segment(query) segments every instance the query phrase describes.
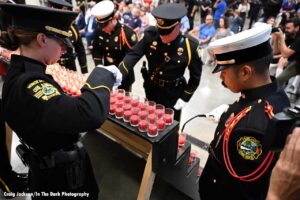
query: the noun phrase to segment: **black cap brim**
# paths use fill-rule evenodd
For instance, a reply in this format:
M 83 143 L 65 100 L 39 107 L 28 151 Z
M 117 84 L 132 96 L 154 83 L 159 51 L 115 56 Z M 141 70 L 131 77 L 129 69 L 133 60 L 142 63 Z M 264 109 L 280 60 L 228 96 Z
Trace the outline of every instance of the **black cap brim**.
M 217 65 L 212 72 L 212 73 L 216 73 L 220 72 L 225 69 L 229 67 L 231 65 Z
M 50 36 L 55 38 L 61 41 L 65 44 L 67 48 L 73 48 L 73 44 L 72 43 L 68 37 L 60 37 L 54 34 L 51 34 L 47 33 L 47 35 L 51 35 Z

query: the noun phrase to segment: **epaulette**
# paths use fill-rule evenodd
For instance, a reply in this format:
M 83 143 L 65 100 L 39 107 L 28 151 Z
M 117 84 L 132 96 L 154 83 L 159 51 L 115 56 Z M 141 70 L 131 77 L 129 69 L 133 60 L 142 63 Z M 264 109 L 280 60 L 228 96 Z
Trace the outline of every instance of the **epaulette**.
M 72 34 L 74 37 L 73 37 L 75 42 L 77 42 L 79 37 L 78 33 L 77 33 L 75 25 L 71 24 L 70 28 L 70 32 L 71 30 Z
M 192 46 L 195 46 L 196 44 L 196 48 L 199 44 L 199 41 L 195 38 L 186 33 L 182 35 L 184 36 L 182 37 L 188 38 L 190 43 L 191 43 Z

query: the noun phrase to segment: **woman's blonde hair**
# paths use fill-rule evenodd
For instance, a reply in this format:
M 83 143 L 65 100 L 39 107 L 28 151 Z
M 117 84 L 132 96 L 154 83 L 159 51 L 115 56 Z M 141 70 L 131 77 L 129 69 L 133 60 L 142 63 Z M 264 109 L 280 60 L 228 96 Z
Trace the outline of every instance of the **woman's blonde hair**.
M 1 46 L 9 50 L 16 51 L 14 50 L 18 49 L 20 45 L 28 45 L 29 43 L 35 39 L 38 33 L 37 32 L 27 31 L 21 28 L 12 27 L 8 27 L 6 31 L 1 31 L 0 38 L 0 46 Z

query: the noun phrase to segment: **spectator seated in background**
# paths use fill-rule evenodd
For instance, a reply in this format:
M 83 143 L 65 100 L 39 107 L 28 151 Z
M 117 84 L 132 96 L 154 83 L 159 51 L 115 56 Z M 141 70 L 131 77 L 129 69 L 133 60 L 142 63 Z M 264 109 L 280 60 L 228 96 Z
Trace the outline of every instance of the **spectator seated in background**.
M 278 64 L 278 68 L 276 74 L 278 81 L 282 84 L 287 81 L 292 77 L 299 74 L 300 72 L 299 64 L 300 54 L 299 56 L 300 48 L 300 36 L 299 32 L 300 26 L 300 21 L 298 18 L 294 18 L 291 20 L 287 21 L 285 29 L 285 38 L 280 28 L 278 32 L 275 32 L 275 36 L 277 36 L 279 48 L 282 56 L 279 61 L 279 63 L 283 63 L 286 64 L 282 66 Z M 287 68 L 283 71 L 284 67 L 286 67 Z
M 216 31 L 213 39 L 214 40 L 220 39 L 234 34 L 229 28 L 228 26 L 229 26 L 228 18 L 224 17 L 221 17 L 219 21 L 219 27 Z
M 205 21 L 205 23 L 200 24 L 199 27 L 195 27 L 192 31 L 189 32 L 191 35 L 199 40 L 199 44 L 201 48 L 203 48 L 207 47 L 212 38 L 214 37 L 215 33 L 215 29 L 213 25 L 213 19 L 212 15 L 207 15 Z M 199 31 L 198 37 L 195 35 L 197 31 L 198 33 Z
M 219 21 L 219 27 L 221 27 L 217 29 L 214 36 L 211 41 L 217 40 L 225 37 L 230 36 L 234 34 L 228 27 L 228 19 L 225 17 L 221 17 Z M 209 65 L 213 65 L 215 64 L 211 62 L 215 59 L 211 59 L 213 58 L 212 53 L 210 49 L 207 49 L 208 53 L 207 60 L 206 58 L 205 64 Z

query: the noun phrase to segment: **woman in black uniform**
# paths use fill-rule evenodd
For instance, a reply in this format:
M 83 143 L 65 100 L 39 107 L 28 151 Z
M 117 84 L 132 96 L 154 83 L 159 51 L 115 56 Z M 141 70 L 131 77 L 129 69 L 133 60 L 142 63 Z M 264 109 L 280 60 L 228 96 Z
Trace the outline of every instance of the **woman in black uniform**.
M 104 67 L 99 65 L 92 71 L 85 84 L 81 89 L 81 96 L 75 97 L 68 96 L 56 82 L 50 76 L 45 74 L 46 65 L 54 64 L 66 50 L 69 35 L 68 29 L 78 13 L 34 6 L 6 4 L 1 4 L 1 9 L 12 16 L 12 24 L 7 30 L 1 32 L 0 45 L 8 49 L 13 50 L 20 48 L 20 55 L 12 55 L 11 64 L 3 88 L 3 108 L 5 120 L 19 137 L 23 145 L 23 158 L 29 167 L 29 185 L 31 192 L 45 192 L 50 196 L 46 197 L 41 194 L 33 199 L 54 199 L 49 192 L 59 192 L 60 198 L 65 200 L 80 192 L 84 199 L 98 199 L 98 189 L 89 157 L 79 140 L 79 133 L 99 128 L 106 118 L 109 108 L 109 102 L 110 90 L 114 84 L 120 84 L 119 70 L 114 66 Z

